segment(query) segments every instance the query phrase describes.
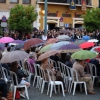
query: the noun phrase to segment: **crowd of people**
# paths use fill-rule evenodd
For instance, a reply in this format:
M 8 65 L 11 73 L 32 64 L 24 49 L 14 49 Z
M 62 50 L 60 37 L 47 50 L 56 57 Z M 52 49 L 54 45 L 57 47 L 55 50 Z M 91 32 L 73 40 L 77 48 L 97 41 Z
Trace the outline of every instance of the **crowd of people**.
M 87 61 L 87 59 L 85 60 L 75 60 L 71 58 L 71 53 L 58 53 L 50 57 L 50 59 L 54 60 L 55 62 L 59 61 L 67 66 L 71 68 L 73 68 L 77 70 L 79 80 L 82 81 L 86 82 L 88 93 L 93 94 L 95 94 L 93 87 L 93 84 L 91 76 L 87 73 L 88 74 L 84 74 L 84 70 L 86 70 L 88 66 L 87 62 L 88 63 L 91 63 L 95 65 L 97 69 L 97 76 L 100 76 L 100 67 L 99 69 L 100 64 L 98 60 L 96 58 L 92 59 L 91 59 Z M 48 30 L 47 35 L 44 34 L 44 31 L 38 30 L 35 31 L 30 34 L 25 34 L 22 38 L 22 40 L 26 40 L 32 38 L 39 38 L 44 40 L 45 41 L 51 38 L 55 38 L 60 35 L 67 35 L 71 38 L 70 39 L 69 41 L 73 42 L 79 39 L 82 39 L 88 41 L 83 37 L 86 36 L 88 37 L 88 40 L 94 38 L 99 40 L 97 46 L 100 42 L 100 30 L 95 31 L 91 33 L 87 32 L 86 32 L 85 28 L 84 30 L 73 29 L 69 30 L 70 29 L 64 30 L 66 29 L 61 30 L 57 30 L 53 29 L 55 30 Z M 53 64 L 53 63 L 49 65 L 49 61 L 48 58 L 41 60 L 43 61 L 38 61 L 38 57 L 40 56 L 39 48 L 35 46 L 34 46 L 27 50 L 25 51 L 29 54 L 29 58 L 24 60 L 30 63 L 32 70 L 31 74 L 32 73 L 35 73 L 34 64 L 38 64 L 44 69 L 46 76 L 47 80 L 49 79 L 47 73 L 46 69 L 48 69 L 52 71 L 54 75 L 54 79 L 57 81 L 61 81 L 63 83 L 64 87 L 64 91 L 67 92 L 67 90 L 64 83 L 63 79 L 59 70 L 54 69 Z M 28 87 L 26 88 L 30 87 L 30 83 L 27 80 L 28 75 L 26 75 L 22 69 L 22 64 L 21 64 L 17 62 L 12 62 L 14 63 L 5 63 L 7 64 L 1 63 L 2 67 L 6 68 L 7 71 L 14 71 L 12 72 L 16 73 L 18 80 L 18 84 L 25 85 Z M 0 82 L 0 90 L 2 93 L 2 97 L 1 95 L 2 100 L 7 100 L 7 85 L 4 80 L 1 79 Z M 12 38 L 16 40 L 19 39 L 19 33 L 17 32 L 13 33 L 13 31 L 10 35 Z M 21 94 L 24 95 L 24 90 L 20 90 Z M 7 51 L 10 52 L 10 47 L 7 47 Z M 2 59 L 2 54 L 4 55 L 2 52 L 1 57 Z M 7 34 L 4 35 L 7 36 Z M 98 58 L 100 57 L 99 55 Z M 26 67 L 26 62 L 25 65 Z

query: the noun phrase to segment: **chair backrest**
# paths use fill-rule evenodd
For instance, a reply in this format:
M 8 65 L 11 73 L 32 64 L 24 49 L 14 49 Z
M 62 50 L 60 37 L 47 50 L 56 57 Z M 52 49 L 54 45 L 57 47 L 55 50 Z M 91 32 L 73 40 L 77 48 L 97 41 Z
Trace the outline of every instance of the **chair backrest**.
M 7 83 L 8 79 L 8 74 L 7 70 L 3 67 L 1 65 L 0 70 L 1 78 L 3 78 Z
M 71 74 L 72 80 L 78 82 L 79 80 L 78 81 L 78 76 L 77 71 L 73 68 L 71 68 Z
M 17 87 L 18 83 L 18 79 L 16 73 L 15 73 L 12 71 L 10 71 L 10 73 L 12 80 L 13 85 L 16 85 Z
M 42 78 L 46 81 L 47 81 L 44 69 L 41 67 L 39 67 L 40 71 L 40 74 Z
M 49 79 L 49 83 L 50 82 L 54 81 L 52 82 L 56 81 L 54 79 L 54 75 L 52 71 L 48 69 L 46 69 L 47 71 L 48 77 Z
M 41 75 L 40 74 L 39 67 L 41 66 L 38 64 L 34 64 L 35 74 L 37 76 Z
M 62 66 L 63 62 L 62 64 L 60 61 L 57 61 L 57 62 L 59 69 L 60 72 L 63 73 L 63 69 L 64 70 Z
M 90 63 L 89 63 L 90 75 L 93 76 L 97 76 L 97 69 L 95 65 Z
M 53 67 L 57 70 L 58 70 L 57 63 L 57 62 L 51 59 L 49 59 L 49 64 L 53 63 Z

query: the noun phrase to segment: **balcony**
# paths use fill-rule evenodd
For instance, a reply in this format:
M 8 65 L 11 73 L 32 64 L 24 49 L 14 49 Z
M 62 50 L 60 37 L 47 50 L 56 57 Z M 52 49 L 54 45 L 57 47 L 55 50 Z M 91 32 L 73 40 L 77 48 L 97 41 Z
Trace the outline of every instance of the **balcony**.
M 54 4 L 61 5 L 70 5 L 70 0 L 47 0 L 48 2 L 48 4 L 53 4 L 56 5 Z M 86 0 L 87 7 L 92 7 L 92 0 Z M 76 6 L 81 6 L 81 0 L 76 0 Z M 37 4 L 38 3 L 42 4 L 45 3 L 45 0 L 37 0 Z

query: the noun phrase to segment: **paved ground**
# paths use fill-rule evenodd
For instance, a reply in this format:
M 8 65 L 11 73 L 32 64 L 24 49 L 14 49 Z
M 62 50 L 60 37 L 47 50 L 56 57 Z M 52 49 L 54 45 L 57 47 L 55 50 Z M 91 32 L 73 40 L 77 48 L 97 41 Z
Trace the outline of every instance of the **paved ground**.
M 53 95 L 54 96 L 50 97 L 46 95 L 46 89 L 47 91 L 46 87 L 45 90 L 43 94 L 40 93 L 40 90 L 32 86 L 31 87 L 29 90 L 29 95 L 30 99 L 28 100 L 100 100 L 100 85 L 96 85 L 98 86 L 95 86 L 95 90 L 96 94 L 94 95 L 87 95 L 87 97 L 83 91 L 82 93 L 78 90 L 77 90 L 75 95 L 73 96 L 71 92 L 71 94 L 67 93 L 66 94 L 65 98 L 64 96 L 63 98 L 62 93 L 58 94 L 54 94 L 54 93 L 53 91 Z M 28 99 L 24 99 L 22 98 L 19 100 L 26 100 Z

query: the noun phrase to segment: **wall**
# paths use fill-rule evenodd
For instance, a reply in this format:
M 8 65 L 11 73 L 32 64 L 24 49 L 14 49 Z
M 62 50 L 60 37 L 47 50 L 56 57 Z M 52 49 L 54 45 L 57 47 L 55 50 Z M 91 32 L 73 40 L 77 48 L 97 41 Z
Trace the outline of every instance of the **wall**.
M 63 20 L 64 24 L 69 23 L 67 24 L 72 24 L 73 22 L 73 20 L 75 12 L 77 12 L 77 14 L 82 14 L 86 12 L 86 11 L 81 10 L 81 6 L 77 6 L 76 9 L 77 10 L 70 10 L 68 5 L 50 5 L 49 3 L 48 8 L 49 13 L 57 13 L 55 12 L 59 11 L 58 17 L 62 17 L 63 12 L 65 15 L 66 13 L 67 12 L 73 16 L 69 17 L 63 17 Z M 40 29 L 43 29 L 43 16 L 45 15 L 42 14 L 42 10 L 44 10 L 44 6 L 45 5 L 41 4 L 39 6 L 41 9 L 40 13 L 39 13 L 41 17 L 42 18 L 38 21 L 41 23 Z M 92 8 L 90 7 L 86 8 L 88 9 Z

